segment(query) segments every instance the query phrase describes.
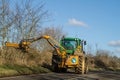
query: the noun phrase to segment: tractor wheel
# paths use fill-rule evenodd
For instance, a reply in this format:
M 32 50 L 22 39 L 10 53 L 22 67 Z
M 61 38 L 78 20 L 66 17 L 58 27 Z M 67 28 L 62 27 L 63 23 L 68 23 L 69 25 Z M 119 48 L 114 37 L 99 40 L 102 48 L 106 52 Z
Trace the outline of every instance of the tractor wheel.
M 88 60 L 89 59 L 85 58 L 85 72 L 83 73 L 87 74 L 88 72 Z
M 88 72 L 88 65 L 85 65 L 85 72 L 83 73 L 87 74 Z
M 84 56 L 79 56 L 79 60 L 78 58 L 79 62 L 78 67 L 75 68 L 75 72 L 78 74 L 84 74 L 85 68 L 85 61 Z
M 52 64 L 52 71 L 55 72 L 59 72 L 59 69 L 57 64 Z
M 54 72 L 58 72 L 57 69 L 58 71 L 58 66 L 57 62 L 58 64 L 57 60 L 57 56 L 55 51 L 54 50 L 52 57 L 52 71 Z

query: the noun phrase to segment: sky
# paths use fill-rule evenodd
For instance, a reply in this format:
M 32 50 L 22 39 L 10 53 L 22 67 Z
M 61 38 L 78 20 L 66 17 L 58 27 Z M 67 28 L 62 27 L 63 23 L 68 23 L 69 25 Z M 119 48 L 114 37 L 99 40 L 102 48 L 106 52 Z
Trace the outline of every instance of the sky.
M 57 26 L 59 25 L 62 26 L 64 32 L 68 34 L 66 35 L 69 37 L 77 37 L 81 39 L 86 40 L 88 45 L 92 47 L 93 51 L 94 51 L 97 49 L 107 50 L 111 52 L 110 55 L 115 55 L 119 57 L 120 57 L 120 0 L 43 0 L 45 3 L 45 7 L 48 11 L 51 16 L 50 21 L 45 23 L 44 26 L 54 25 Z

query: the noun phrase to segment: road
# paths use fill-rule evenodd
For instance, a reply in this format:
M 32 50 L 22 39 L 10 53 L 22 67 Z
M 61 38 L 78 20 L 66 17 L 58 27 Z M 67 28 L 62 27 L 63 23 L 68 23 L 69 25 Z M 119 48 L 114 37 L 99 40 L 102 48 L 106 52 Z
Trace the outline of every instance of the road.
M 84 75 L 76 74 L 72 72 L 64 73 L 46 73 L 38 74 L 28 75 L 20 76 L 12 77 L 0 78 L 0 80 L 120 80 L 120 72 L 117 72 L 107 71 L 105 72 L 89 72 L 89 73 Z

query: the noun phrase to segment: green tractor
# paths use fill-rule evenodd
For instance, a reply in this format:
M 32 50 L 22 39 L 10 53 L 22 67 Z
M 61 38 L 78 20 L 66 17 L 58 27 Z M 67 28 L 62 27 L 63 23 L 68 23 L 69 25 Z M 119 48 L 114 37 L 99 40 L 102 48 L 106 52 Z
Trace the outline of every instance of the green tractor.
M 61 58 L 63 57 L 56 54 L 58 54 L 56 50 L 54 51 L 53 52 L 52 62 L 53 70 L 58 72 L 62 71 L 63 72 L 67 71 L 68 68 L 74 68 L 76 73 L 83 74 L 87 73 L 88 71 L 88 64 L 87 57 L 85 55 L 85 51 L 82 49 L 84 49 L 84 45 L 86 45 L 86 41 L 83 41 L 78 38 L 62 38 L 60 41 L 60 46 L 62 46 L 57 49 L 59 49 L 61 54 L 64 52 L 65 52 L 65 57 Z

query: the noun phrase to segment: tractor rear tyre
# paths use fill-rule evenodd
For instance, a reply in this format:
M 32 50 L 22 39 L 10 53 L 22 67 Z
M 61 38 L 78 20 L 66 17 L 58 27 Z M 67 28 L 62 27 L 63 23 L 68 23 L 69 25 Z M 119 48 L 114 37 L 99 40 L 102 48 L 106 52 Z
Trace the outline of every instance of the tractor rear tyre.
M 88 60 L 86 56 L 85 61 L 85 72 L 83 73 L 87 74 L 89 69 L 88 68 Z
M 85 72 L 83 73 L 87 74 L 88 72 L 88 65 L 85 65 Z

